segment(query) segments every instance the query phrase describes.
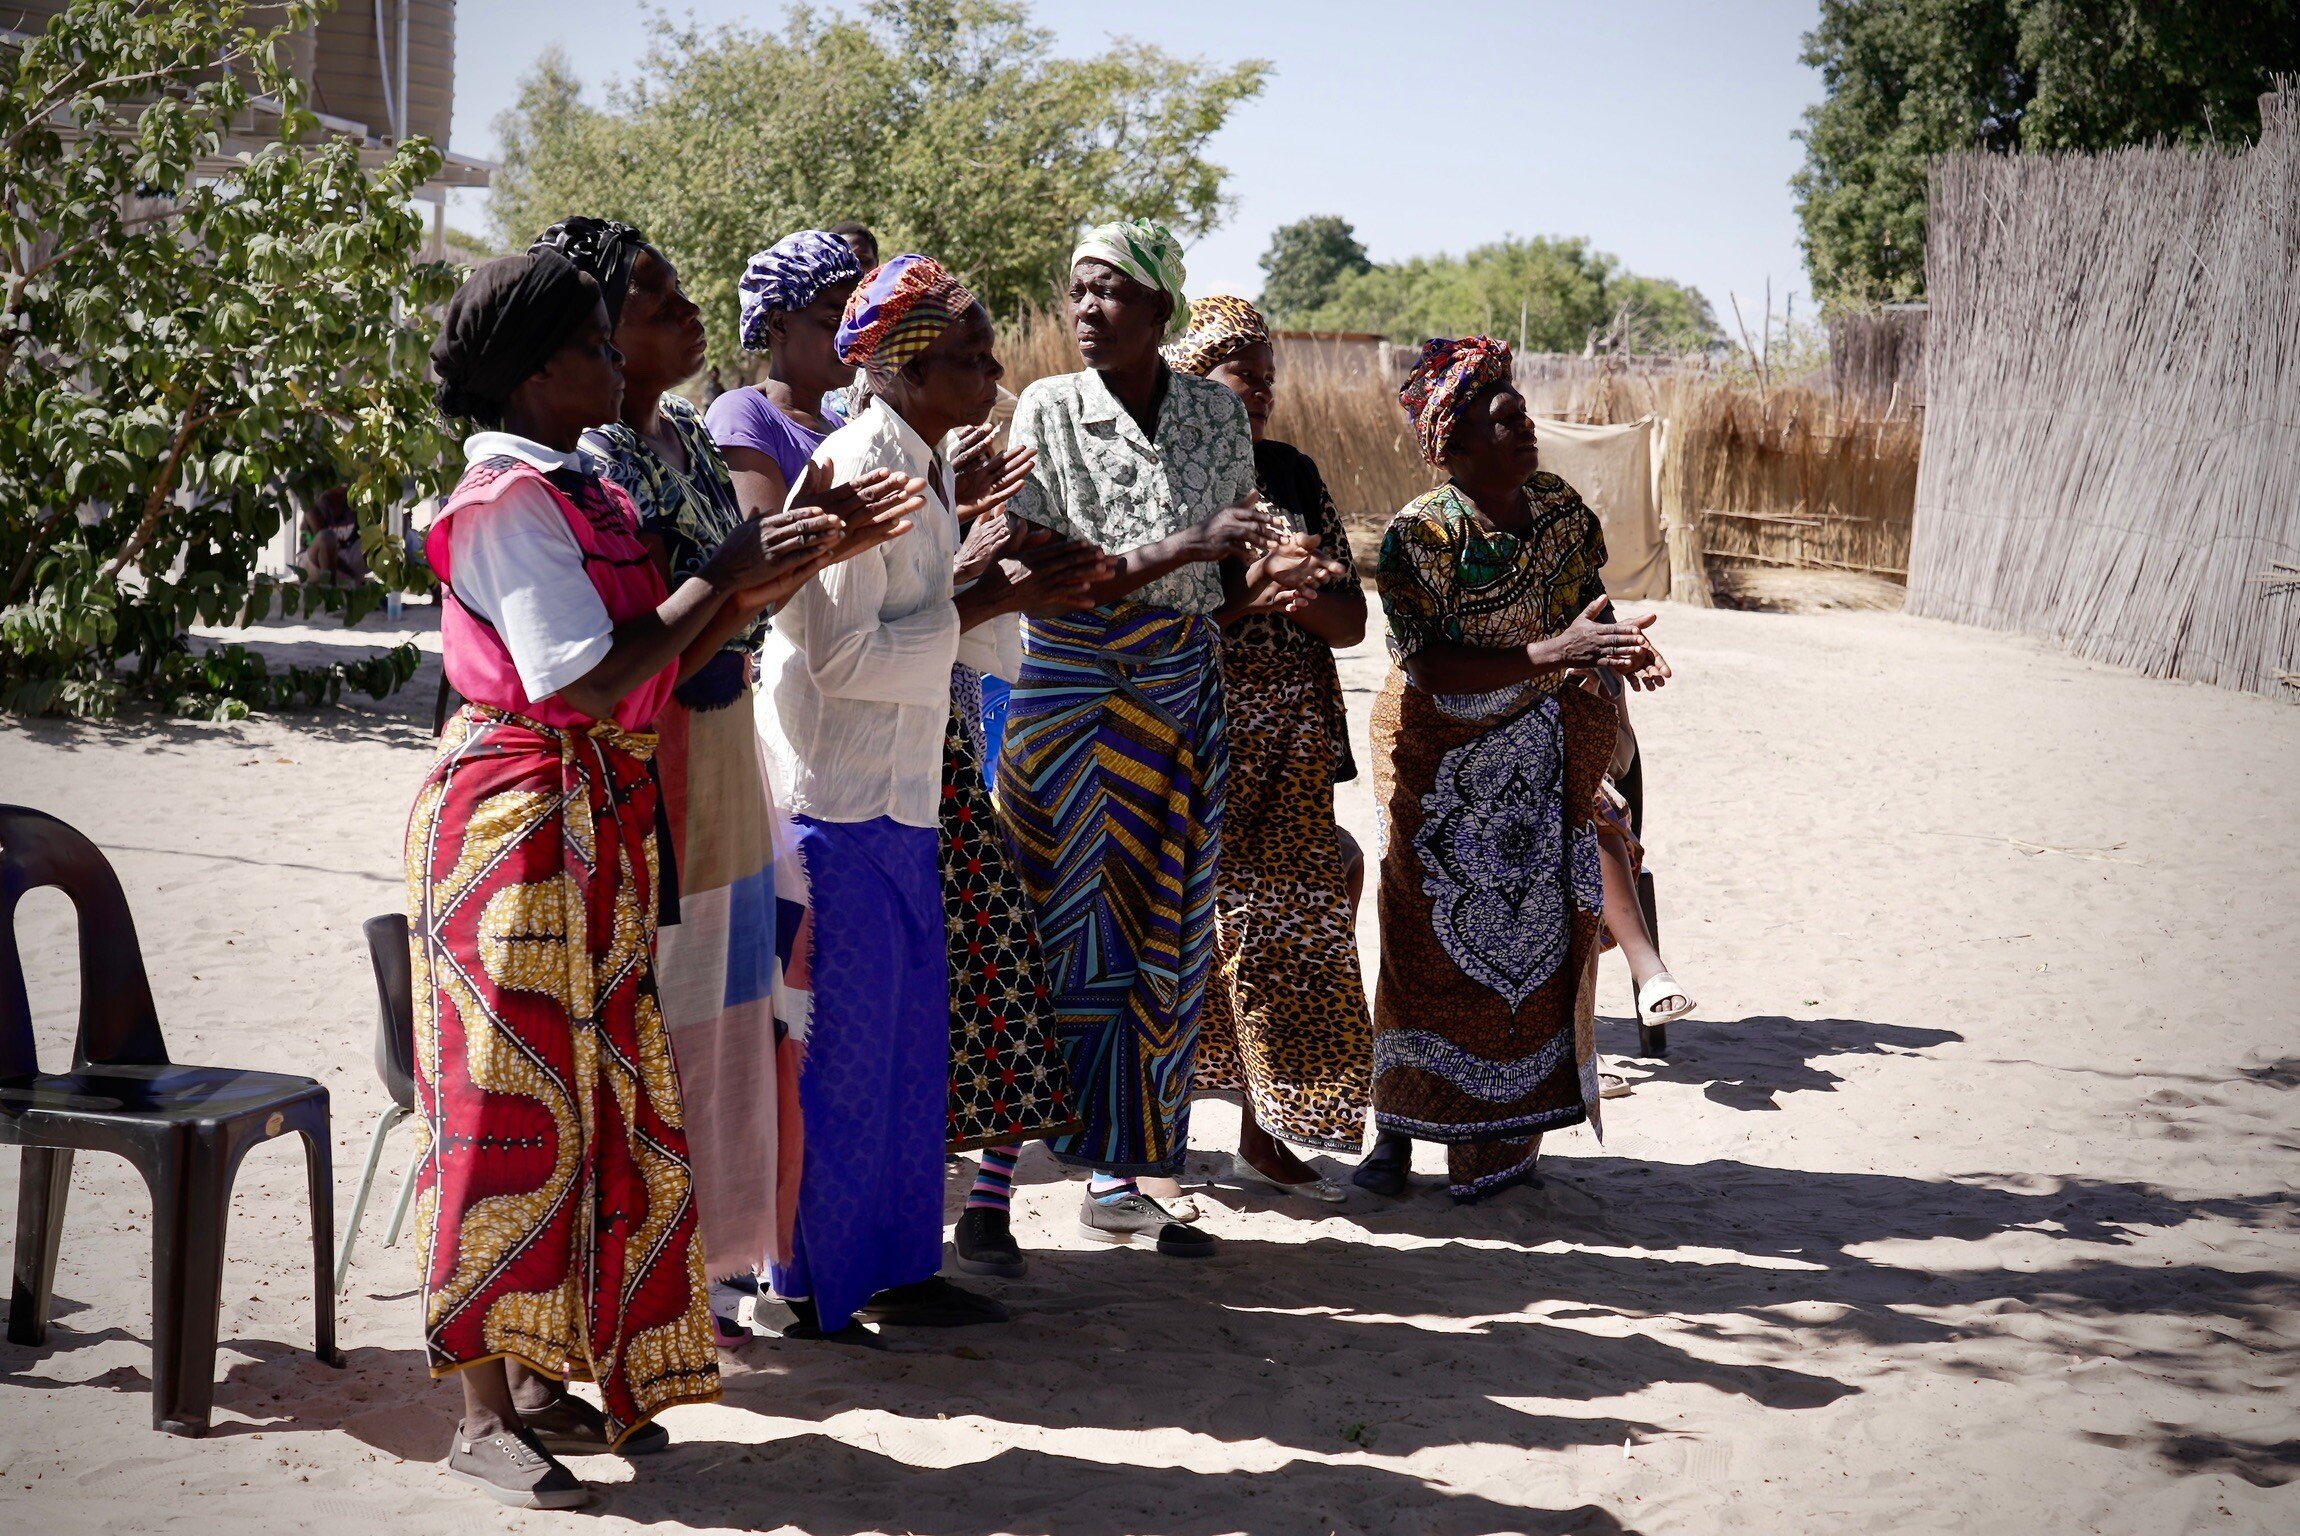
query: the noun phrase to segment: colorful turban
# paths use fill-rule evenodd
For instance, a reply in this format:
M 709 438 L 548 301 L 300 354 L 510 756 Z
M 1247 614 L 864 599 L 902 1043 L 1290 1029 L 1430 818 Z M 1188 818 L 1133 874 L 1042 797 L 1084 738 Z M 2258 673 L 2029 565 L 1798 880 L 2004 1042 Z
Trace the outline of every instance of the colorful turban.
M 829 231 L 805 230 L 787 236 L 751 257 L 739 284 L 741 345 L 754 353 L 767 349 L 767 321 L 772 314 L 796 312 L 812 304 L 828 288 L 863 276 L 861 264 L 845 241 Z
M 1460 339 L 1433 339 L 1424 343 L 1415 366 L 1399 392 L 1399 400 L 1412 424 L 1426 462 L 1442 468 L 1446 448 L 1464 407 L 1486 386 L 1512 379 L 1513 360 L 1509 344 L 1488 336 L 1474 336 Z
M 895 256 L 865 276 L 849 299 L 835 339 L 839 358 L 850 365 L 883 372 L 897 370 L 923 352 L 976 304 L 975 296 L 934 259 L 914 253 Z
M 1236 295 L 1216 294 L 1191 303 L 1188 327 L 1184 334 L 1164 350 L 1168 364 L 1178 371 L 1204 376 L 1233 359 L 1252 346 L 1270 343 L 1270 334 L 1263 316 L 1250 302 Z
M 1164 224 L 1147 220 L 1122 220 L 1091 228 L 1072 252 L 1071 267 L 1085 259 L 1099 260 L 1115 267 L 1149 288 L 1165 290 L 1178 301 L 1182 299 L 1186 275 L 1179 241 Z
M 530 245 L 530 254 L 548 250 L 559 254 L 598 283 L 606 302 L 611 327 L 618 323 L 638 253 L 650 247 L 643 233 L 628 223 L 578 216 L 550 226 Z

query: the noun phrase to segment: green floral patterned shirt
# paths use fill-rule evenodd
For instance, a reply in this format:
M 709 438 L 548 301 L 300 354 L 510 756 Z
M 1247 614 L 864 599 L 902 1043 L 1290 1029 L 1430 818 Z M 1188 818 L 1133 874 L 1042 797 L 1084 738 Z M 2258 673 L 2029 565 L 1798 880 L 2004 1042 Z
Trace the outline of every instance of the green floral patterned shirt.
M 701 411 L 682 396 L 666 393 L 659 403 L 665 425 L 685 448 L 688 464 L 684 472 L 673 467 L 629 425 L 619 422 L 586 430 L 580 441 L 584 450 L 600 461 L 605 475 L 632 497 L 644 531 L 662 537 L 671 561 L 673 587 L 699 573 L 722 542 L 743 521 L 739 501 L 728 470 L 705 425 Z M 752 624 L 726 642 L 726 651 L 749 651 L 755 646 L 770 618 L 764 613 Z
M 1601 522 L 1566 481 L 1542 470 L 1524 488 L 1533 510 L 1530 525 L 1520 534 L 1494 528 L 1459 489 L 1449 484 L 1418 497 L 1395 516 L 1383 538 L 1376 573 L 1393 655 L 1401 663 L 1431 645 L 1443 643 L 1495 649 L 1522 646 L 1565 629 L 1582 608 L 1604 592 L 1599 573 L 1606 556 Z
M 1154 444 L 1094 370 L 1040 379 L 1023 390 L 1014 419 L 1012 441 L 1036 449 L 1039 457 L 1030 481 L 1009 507 L 1017 516 L 1057 532 L 1090 541 L 1113 555 L 1168 537 L 1244 500 L 1257 487 L 1251 432 L 1241 401 L 1219 382 L 1170 372 Z M 1194 614 L 1212 613 L 1225 601 L 1217 566 L 1197 562 L 1154 580 L 1132 594 L 1132 600 Z

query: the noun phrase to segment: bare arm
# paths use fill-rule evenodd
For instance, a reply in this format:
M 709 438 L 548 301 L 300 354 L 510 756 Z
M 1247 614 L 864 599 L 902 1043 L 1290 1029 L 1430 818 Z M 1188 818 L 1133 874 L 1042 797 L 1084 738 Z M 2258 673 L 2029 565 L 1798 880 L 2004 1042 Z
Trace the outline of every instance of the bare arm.
M 737 446 L 721 447 L 721 454 L 728 467 L 741 509 L 746 513 L 782 509 L 788 497 L 789 483 L 779 465 L 770 455 L 756 448 Z
M 707 646 L 699 645 L 724 609 L 747 602 L 817 550 L 828 547 L 841 529 L 837 518 L 816 514 L 790 518 L 748 518 L 714 553 L 702 572 L 680 584 L 659 607 L 615 625 L 609 652 L 588 673 L 559 689 L 558 697 L 595 720 L 609 717 L 622 700 L 672 663 L 679 662 L 681 681 L 694 673 L 725 640 Z M 747 623 L 766 603 L 761 597 L 733 623 Z
M 1206 522 L 1106 558 L 1107 573 L 1090 583 L 1087 593 L 1094 605 L 1109 604 L 1186 565 L 1256 557 L 1283 535 L 1285 527 L 1262 504 L 1257 494 L 1239 505 L 1222 509 Z
M 1579 668 L 1600 667 L 1633 674 L 1649 667 L 1656 657 L 1643 633 L 1653 622 L 1653 615 L 1625 623 L 1603 622 L 1597 616 L 1611 605 L 1601 594 L 1564 631 L 1521 647 L 1487 648 L 1443 642 L 1427 645 L 1404 662 L 1409 678 L 1428 692 L 1455 694 L 1484 693 Z

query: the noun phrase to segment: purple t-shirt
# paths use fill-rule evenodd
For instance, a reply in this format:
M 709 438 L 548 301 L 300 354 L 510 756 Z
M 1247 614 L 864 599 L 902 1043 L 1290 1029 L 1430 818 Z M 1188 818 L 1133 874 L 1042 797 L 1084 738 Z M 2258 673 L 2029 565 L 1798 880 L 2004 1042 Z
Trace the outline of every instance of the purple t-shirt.
M 825 437 L 802 425 L 778 408 L 759 388 L 748 386 L 724 393 L 709 406 L 704 422 L 713 441 L 722 451 L 738 447 L 756 450 L 774 459 L 789 484 L 796 484 L 814 450 Z

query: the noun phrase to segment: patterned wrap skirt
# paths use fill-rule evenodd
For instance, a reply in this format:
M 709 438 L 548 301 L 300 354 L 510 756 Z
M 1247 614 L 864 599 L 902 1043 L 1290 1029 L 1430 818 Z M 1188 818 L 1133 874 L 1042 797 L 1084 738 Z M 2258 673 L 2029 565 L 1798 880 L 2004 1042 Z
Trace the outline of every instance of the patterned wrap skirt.
M 415 1011 L 415 1066 L 422 1141 L 417 1188 L 426 1342 L 433 1375 L 511 1357 L 549 1377 L 596 1381 L 615 1441 L 675 1404 L 716 1400 L 720 1385 L 676 1065 L 655 988 L 658 789 L 649 761 L 656 739 L 601 724 L 580 735 L 467 704 L 453 719 L 413 807 L 406 846 Z
M 1375 1009 L 1373 1109 L 1378 1128 L 1447 1144 L 1451 1192 L 1466 1199 L 1529 1174 L 1543 1131 L 1599 1119 L 1593 1003 L 1602 891 L 1591 808 L 1613 747 L 1612 711 L 1577 688 L 1543 696 L 1521 688 L 1492 695 L 1434 697 L 1393 669 L 1373 714 L 1374 775 L 1381 834 L 1378 895 L 1382 945 Z
M 674 701 L 659 715 L 657 764 L 677 853 L 679 920 L 658 932 L 657 988 L 678 1063 L 707 1269 L 713 1277 L 749 1276 L 789 1252 L 804 1150 L 796 1079 L 809 1011 L 807 952 L 811 939 L 804 880 L 788 820 L 777 809 L 748 686 L 732 703 L 703 710 Z
M 1347 886 L 1349 858 L 1333 812 L 1333 781 L 1346 730 L 1331 651 L 1225 644 L 1223 658 L 1230 750 L 1218 899 L 1218 969 L 1207 995 L 1195 1083 L 1197 1092 L 1243 1092 L 1257 1123 L 1270 1134 L 1304 1148 L 1354 1154 L 1362 1148 L 1371 1089 L 1372 1033 Z
M 981 680 L 970 668 L 954 668 L 952 716 L 946 731 L 940 823 L 942 880 L 948 927 L 951 1044 L 947 1145 L 953 1151 L 1008 1144 L 1074 1131 L 1080 1128 L 1032 911 L 983 774 Z
M 1061 618 L 1027 622 L 1022 671 L 1011 694 L 996 797 L 1037 922 L 1083 1129 L 1047 1143 L 1059 1160 L 1122 1174 L 1172 1175 L 1183 1166 L 1199 1019 L 1214 958 L 1214 897 L 1228 759 L 1218 641 L 1211 619 L 1133 602 Z

